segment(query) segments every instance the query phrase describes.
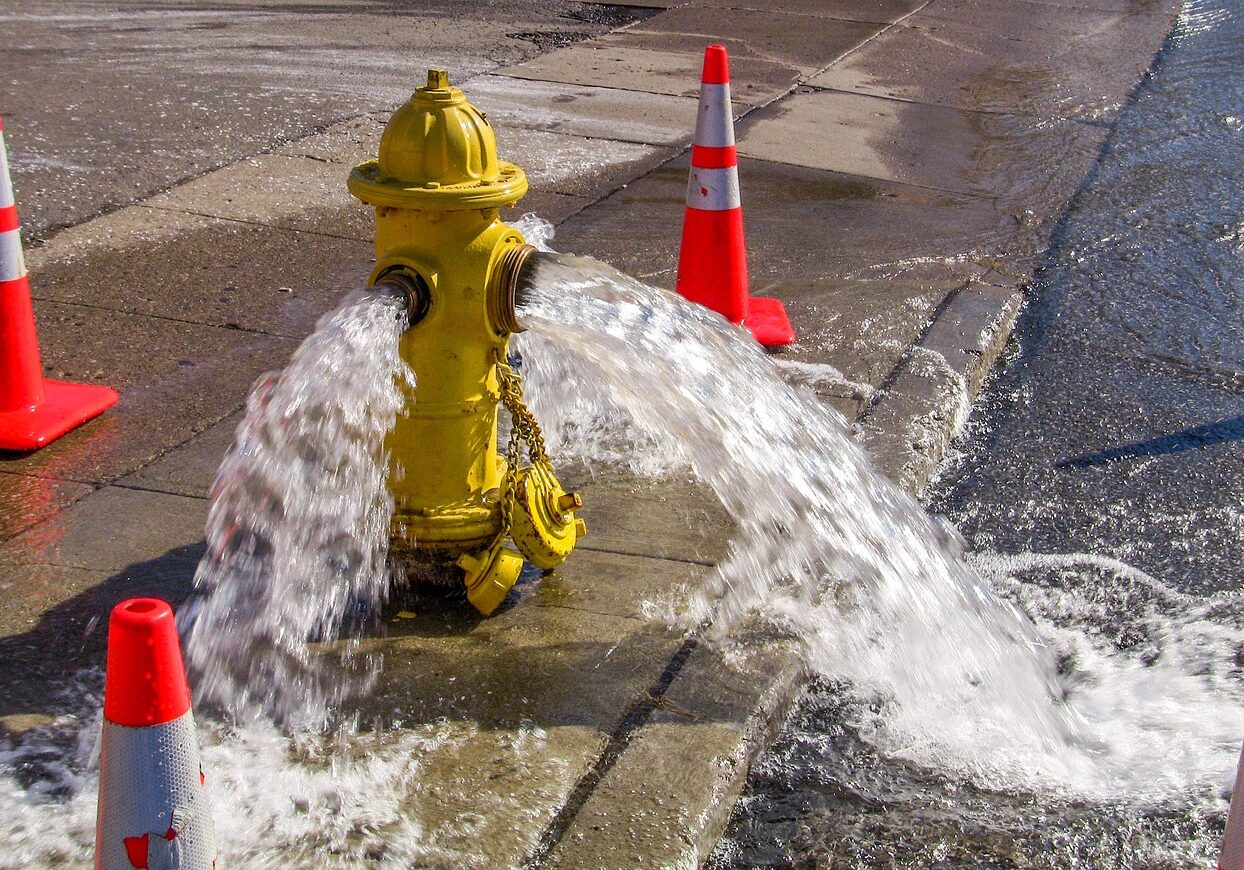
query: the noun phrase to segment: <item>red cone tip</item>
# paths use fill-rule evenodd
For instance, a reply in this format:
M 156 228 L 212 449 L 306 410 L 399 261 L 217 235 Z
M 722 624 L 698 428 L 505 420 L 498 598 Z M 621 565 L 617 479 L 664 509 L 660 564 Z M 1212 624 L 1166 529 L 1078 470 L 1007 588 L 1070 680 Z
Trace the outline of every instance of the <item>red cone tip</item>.
M 728 58 L 725 46 L 721 45 L 709 45 L 705 50 L 702 78 L 702 83 L 709 84 L 725 84 L 729 82 Z
M 104 708 L 105 718 L 114 724 L 138 727 L 162 724 L 179 718 L 190 710 L 190 695 L 183 664 L 173 612 L 168 602 L 153 598 L 134 598 L 115 606 L 110 618 Z

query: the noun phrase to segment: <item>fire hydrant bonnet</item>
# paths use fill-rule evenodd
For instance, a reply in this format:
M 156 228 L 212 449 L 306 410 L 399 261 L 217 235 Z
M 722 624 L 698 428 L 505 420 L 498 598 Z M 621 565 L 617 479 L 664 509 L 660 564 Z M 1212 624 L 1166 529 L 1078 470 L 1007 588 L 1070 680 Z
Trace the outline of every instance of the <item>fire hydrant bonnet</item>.
M 496 208 L 512 204 L 528 192 L 528 183 L 523 170 L 514 164 L 498 160 L 495 135 L 484 114 L 471 105 L 458 88 L 450 86 L 446 69 L 431 69 L 426 87 L 417 89 L 408 102 L 394 113 L 382 134 L 378 158 L 357 165 L 347 180 L 350 192 L 370 205 L 441 211 Z

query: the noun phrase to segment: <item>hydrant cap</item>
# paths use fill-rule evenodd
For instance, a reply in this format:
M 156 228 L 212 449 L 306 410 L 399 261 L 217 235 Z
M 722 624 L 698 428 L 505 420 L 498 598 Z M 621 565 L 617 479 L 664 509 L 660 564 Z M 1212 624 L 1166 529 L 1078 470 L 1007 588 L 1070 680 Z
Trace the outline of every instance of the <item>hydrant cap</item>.
M 349 188 L 356 197 L 373 205 L 438 210 L 488 208 L 513 203 L 528 191 L 524 172 L 515 165 L 498 160 L 495 135 L 485 116 L 466 99 L 461 90 L 450 85 L 446 69 L 430 69 L 427 86 L 417 89 L 409 101 L 392 115 L 381 137 L 378 160 L 370 160 L 356 166 L 349 179 Z

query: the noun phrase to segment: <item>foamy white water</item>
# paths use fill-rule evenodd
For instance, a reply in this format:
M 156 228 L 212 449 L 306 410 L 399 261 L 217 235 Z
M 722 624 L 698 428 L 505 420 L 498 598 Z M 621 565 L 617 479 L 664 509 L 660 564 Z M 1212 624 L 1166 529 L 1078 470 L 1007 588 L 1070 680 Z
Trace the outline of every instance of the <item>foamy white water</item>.
M 841 417 L 807 391 L 784 382 L 754 342 L 716 316 L 592 261 L 560 256 L 540 262 L 531 301 L 519 314 L 533 332 L 523 337 L 529 389 L 560 433 L 562 407 L 593 421 L 621 420 L 670 463 L 686 462 L 713 490 L 741 527 L 711 587 L 668 614 L 685 627 L 711 618 L 718 638 L 754 612 L 790 629 L 803 641 L 811 665 L 826 677 L 848 680 L 872 712 L 856 725 L 882 752 L 934 769 L 958 772 L 992 787 L 1049 790 L 1065 795 L 1146 801 L 1192 792 L 1215 795 L 1233 772 L 1244 711 L 1232 653 L 1243 638 L 1233 622 L 1209 619 L 1212 607 L 1190 611 L 1155 659 L 1112 646 L 1087 627 L 1054 617 L 1039 593 L 1013 574 L 982 576 L 963 561 L 953 540 L 912 500 L 875 473 Z M 568 443 L 577 452 L 584 448 L 580 431 Z
M 472 733 L 437 723 L 363 731 L 347 724 L 329 733 L 292 732 L 258 719 L 231 726 L 197 715 L 206 782 L 223 867 L 272 868 L 351 868 L 365 865 L 407 867 L 434 859 L 464 867 L 481 866 L 469 853 L 457 854 L 427 832 L 421 810 L 435 806 L 436 797 L 423 792 L 420 777 L 428 753 L 454 749 L 470 740 Z M 99 702 L 102 674 L 93 671 L 72 688 L 77 710 L 0 748 L 0 870 L 24 870 L 47 867 L 89 867 L 93 863 L 98 774 Z

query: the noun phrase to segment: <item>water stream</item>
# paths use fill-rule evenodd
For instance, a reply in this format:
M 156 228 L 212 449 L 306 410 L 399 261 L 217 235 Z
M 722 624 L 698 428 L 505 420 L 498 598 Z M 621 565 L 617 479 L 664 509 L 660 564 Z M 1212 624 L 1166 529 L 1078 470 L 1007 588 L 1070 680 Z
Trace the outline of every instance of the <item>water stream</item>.
M 852 698 L 852 725 L 864 740 L 891 759 L 954 772 L 979 784 L 1095 799 L 1169 796 L 1199 789 L 1215 794 L 1234 765 L 1244 704 L 1232 675 L 1238 634 L 1229 624 L 1207 625 L 1203 613 L 1235 606 L 1229 595 L 1165 622 L 1160 657 L 1144 646 L 1120 652 L 1102 641 L 1086 610 L 1099 590 L 1006 587 L 993 563 L 967 563 L 952 532 L 937 524 L 912 500 L 875 473 L 841 417 L 806 390 L 783 382 L 763 353 L 718 319 L 590 260 L 562 257 L 540 265 L 537 299 L 523 314 L 539 337 L 526 357 L 529 380 L 554 421 L 558 404 L 583 415 L 585 400 L 557 394 L 593 382 L 599 415 L 622 414 L 646 435 L 657 455 L 682 457 L 725 505 L 741 529 L 709 587 L 663 616 L 688 628 L 710 619 L 718 637 L 756 612 L 799 637 L 814 671 Z M 1130 591 L 1115 592 L 1120 608 L 1173 594 L 1155 581 L 1138 578 Z M 1081 605 L 1081 620 L 1056 619 L 1071 600 Z M 539 352 L 554 341 L 562 353 Z
M 782 380 L 761 350 L 715 316 L 588 259 L 557 257 L 538 266 L 535 298 L 521 313 L 539 338 L 524 342 L 530 388 L 546 406 L 586 411 L 577 385 L 593 383 L 599 404 L 587 417 L 623 411 L 663 455 L 682 458 L 713 492 L 738 524 L 739 532 L 708 588 L 665 616 L 690 628 L 709 619 L 718 637 L 758 611 L 801 638 L 817 671 L 850 680 L 882 701 L 887 711 L 874 722 L 916 753 L 952 751 L 963 766 L 1007 766 L 1013 775 L 1037 776 L 1063 767 L 1067 747 L 1082 743 L 1081 722 L 1059 705 L 1064 692 L 1055 661 L 1028 623 L 939 542 L 939 530 L 915 502 L 873 472 L 842 417 L 811 394 Z M 1050 771 L 1031 768 L 1010 750 L 1026 744 Z
M 196 595 L 180 615 L 187 665 L 195 676 L 196 698 L 222 706 L 232 717 L 246 719 L 263 713 L 293 728 L 322 728 L 346 697 L 366 690 L 379 665 L 347 650 L 332 663 L 321 661 L 307 644 L 338 637 L 351 617 L 368 618 L 386 598 L 389 578 L 386 563 L 392 502 L 387 486 L 388 460 L 383 441 L 414 387 L 414 374 L 398 354 L 398 339 L 405 326 L 405 313 L 398 296 L 370 291 L 351 294 L 299 347 L 284 370 L 260 379 L 249 398 L 246 415 L 216 476 L 206 533 L 207 551 L 194 580 Z

